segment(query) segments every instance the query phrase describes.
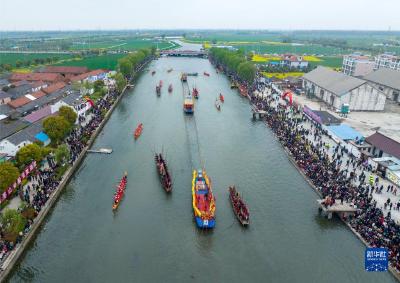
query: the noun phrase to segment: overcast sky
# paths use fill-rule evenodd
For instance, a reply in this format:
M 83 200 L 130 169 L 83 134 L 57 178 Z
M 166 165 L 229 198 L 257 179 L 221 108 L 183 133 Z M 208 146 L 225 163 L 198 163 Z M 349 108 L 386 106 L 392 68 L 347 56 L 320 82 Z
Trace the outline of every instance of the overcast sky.
M 400 0 L 247 0 L 139 0 L 70 0 L 66 1 L 48 0 L 0 0 L 0 30 L 59 30 L 92 29 L 173 29 L 177 28 L 196 29 L 290 29 L 341 29 L 364 30 L 400 30 Z

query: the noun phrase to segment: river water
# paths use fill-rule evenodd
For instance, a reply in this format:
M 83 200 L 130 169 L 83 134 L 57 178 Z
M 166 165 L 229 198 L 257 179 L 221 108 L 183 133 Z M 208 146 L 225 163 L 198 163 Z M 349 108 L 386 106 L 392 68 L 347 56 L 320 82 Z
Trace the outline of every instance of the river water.
M 277 282 L 396 282 L 388 273 L 375 274 L 364 272 L 364 246 L 339 220 L 325 220 L 318 215 L 315 193 L 293 166 L 272 133 L 264 123 L 252 121 L 249 103 L 230 87 L 229 80 L 217 73 L 206 59 L 176 58 L 162 58 L 149 64 L 149 70 L 156 70 L 156 74 L 142 73 L 134 89 L 126 93 L 96 141 L 93 148 L 112 147 L 114 151 L 111 155 L 88 155 L 62 195 L 37 238 L 12 276 L 10 282 Z M 212 231 L 200 231 L 194 224 L 191 203 L 191 183 L 192 169 L 204 166 L 211 178 L 216 199 L 216 228 Z M 228 200 L 227 186 L 235 183 L 250 207 L 251 225 L 244 230 L 235 218 Z M 193 117 L 185 116 L 182 110 L 183 97 L 180 76 L 181 71 L 200 73 L 197 78 L 189 77 L 189 86 L 196 85 L 200 92 Z M 153 158 L 154 151 L 163 151 L 169 164 L 174 184 L 173 192 L 168 196 L 160 186 Z M 124 171 L 128 171 L 128 185 L 125 197 L 117 212 L 113 215 L 111 208 L 114 189 Z M 144 124 L 143 134 L 137 141 L 133 140 L 132 133 L 139 122 Z M 226 97 L 220 113 L 214 106 L 215 99 L 221 91 Z M 161 98 L 155 95 L 155 86 L 162 79 L 164 83 Z M 174 87 L 173 94 L 168 94 L 167 87 L 170 82 Z M 202 76 L 204 71 L 211 73 L 210 77 Z M 167 74 L 169 68 L 175 69 Z

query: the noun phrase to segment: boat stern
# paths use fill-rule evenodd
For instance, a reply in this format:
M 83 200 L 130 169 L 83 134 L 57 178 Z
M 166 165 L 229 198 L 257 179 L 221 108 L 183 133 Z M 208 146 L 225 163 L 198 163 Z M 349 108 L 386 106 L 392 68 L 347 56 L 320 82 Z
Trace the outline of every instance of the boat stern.
M 214 228 L 215 224 L 215 220 L 214 218 L 210 219 L 203 219 L 200 217 L 195 217 L 196 224 L 198 228 L 202 228 L 209 229 Z

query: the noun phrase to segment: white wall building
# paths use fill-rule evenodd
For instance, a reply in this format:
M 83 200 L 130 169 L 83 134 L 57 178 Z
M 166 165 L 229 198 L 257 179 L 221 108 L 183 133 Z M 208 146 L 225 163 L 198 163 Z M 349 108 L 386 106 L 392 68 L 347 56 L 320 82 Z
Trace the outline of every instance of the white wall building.
M 347 55 L 343 57 L 342 70 L 343 73 L 350 76 L 357 76 L 355 77 L 363 76 L 373 71 L 375 63 L 371 57 L 358 54 L 353 54 L 351 55 Z
M 348 104 L 351 111 L 380 111 L 384 109 L 386 97 L 382 92 L 370 85 L 367 81 L 350 76 L 337 72 L 325 67 L 320 66 L 303 76 L 303 87 L 307 95 L 313 95 L 322 100 L 333 107 L 335 111 L 340 111 L 344 104 Z
M 377 56 L 375 58 L 374 70 L 376 70 L 382 68 L 387 68 L 395 70 L 400 70 L 400 59 L 399 57 L 394 55 L 394 54 L 385 53 Z
M 363 79 L 367 80 L 370 84 L 377 88 L 385 94 L 388 99 L 398 102 L 400 102 L 400 70 L 396 70 L 385 68 L 381 68 L 363 77 Z

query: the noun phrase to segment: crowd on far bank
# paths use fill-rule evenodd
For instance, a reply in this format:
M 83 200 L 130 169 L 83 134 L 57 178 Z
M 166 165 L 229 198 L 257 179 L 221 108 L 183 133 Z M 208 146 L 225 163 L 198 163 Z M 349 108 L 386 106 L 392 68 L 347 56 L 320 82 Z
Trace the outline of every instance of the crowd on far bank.
M 395 195 L 398 189 L 391 185 L 383 186 L 377 178 L 373 184 L 366 184 L 366 172 L 371 169 L 366 160 L 360 159 L 348 154 L 344 146 L 339 143 L 333 150 L 323 142 L 328 138 L 327 132 L 322 129 L 320 125 L 309 120 L 302 112 L 282 101 L 273 89 L 269 89 L 270 96 L 264 97 L 253 95 L 250 98 L 254 108 L 267 111 L 266 121 L 284 147 L 289 152 L 299 168 L 311 181 L 325 199 L 330 201 L 325 205 L 331 205 L 336 201 L 353 203 L 357 209 L 355 216 L 351 218 L 345 219 L 364 239 L 371 247 L 388 247 L 390 263 L 400 272 L 400 226 L 391 218 L 391 209 L 400 209 L 400 203 L 392 203 L 389 197 L 384 206 L 389 210 L 386 216 L 373 197 L 373 193 L 380 193 L 384 190 L 390 191 Z M 270 86 L 261 81 L 254 85 L 255 90 L 263 91 Z M 309 127 L 305 127 L 305 123 L 310 123 Z

